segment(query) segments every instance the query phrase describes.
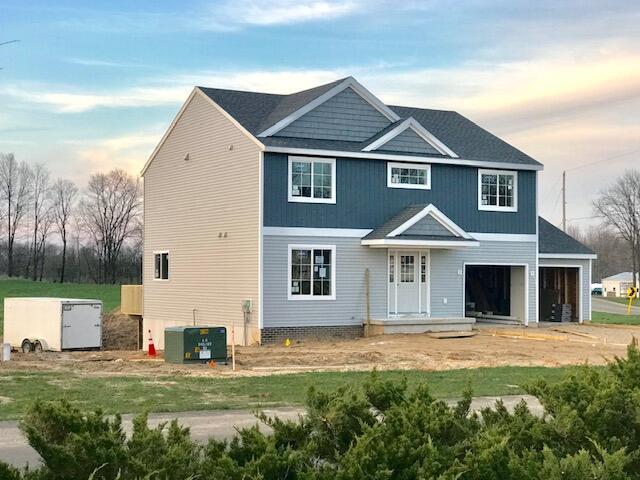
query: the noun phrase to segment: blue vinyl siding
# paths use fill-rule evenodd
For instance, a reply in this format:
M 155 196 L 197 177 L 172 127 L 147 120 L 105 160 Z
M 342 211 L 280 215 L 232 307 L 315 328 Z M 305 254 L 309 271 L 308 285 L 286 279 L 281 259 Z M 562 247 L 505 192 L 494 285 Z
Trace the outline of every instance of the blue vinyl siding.
M 440 155 L 440 152 L 411 129 L 407 127 L 407 129 L 391 140 L 377 149 L 379 151 L 404 152 L 417 154 Z
M 304 115 L 277 133 L 275 136 L 331 140 L 363 141 L 373 136 L 391 123 L 388 119 L 350 88 L 349 87 Z
M 428 215 L 403 232 L 403 235 L 431 235 L 453 237 L 452 232 L 447 229 L 430 215 Z
M 332 228 L 376 228 L 408 205 L 432 203 L 467 232 L 530 234 L 536 234 L 536 228 L 535 171 L 518 171 L 518 212 L 478 211 L 478 169 L 474 167 L 432 164 L 431 171 L 432 176 L 431 190 L 412 190 L 387 187 L 387 162 L 379 160 L 344 158 L 338 158 L 336 164 L 336 204 L 291 203 L 287 201 L 287 154 L 266 153 L 264 157 L 264 226 Z

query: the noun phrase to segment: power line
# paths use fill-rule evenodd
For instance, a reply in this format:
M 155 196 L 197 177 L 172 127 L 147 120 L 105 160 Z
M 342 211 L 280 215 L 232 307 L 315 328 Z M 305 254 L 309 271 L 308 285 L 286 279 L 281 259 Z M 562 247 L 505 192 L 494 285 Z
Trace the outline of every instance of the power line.
M 2 42 L 0 42 L 0 46 L 14 43 L 21 41 L 19 40 L 15 39 L 17 40 L 13 40 Z
M 610 157 L 594 161 L 586 164 L 573 167 L 565 169 L 567 171 L 579 169 L 595 165 L 602 162 L 609 162 L 620 158 L 629 155 L 640 152 L 640 148 L 639 148 L 623 153 Z

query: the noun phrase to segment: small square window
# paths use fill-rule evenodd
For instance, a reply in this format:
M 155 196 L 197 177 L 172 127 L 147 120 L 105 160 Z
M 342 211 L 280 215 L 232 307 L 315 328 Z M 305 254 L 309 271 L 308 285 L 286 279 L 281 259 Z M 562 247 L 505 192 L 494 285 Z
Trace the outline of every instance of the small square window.
M 289 157 L 289 171 L 288 188 L 289 186 L 288 198 L 289 202 L 331 203 L 335 203 L 335 159 L 331 159 L 304 157 Z
M 485 170 L 478 170 L 478 189 L 479 203 L 478 207 L 480 210 L 517 212 L 517 172 L 511 171 Z
M 289 288 L 289 299 L 314 298 L 335 299 L 334 289 L 335 275 L 334 268 L 335 246 L 324 247 L 312 246 L 307 247 L 291 246 L 289 272 L 290 279 Z

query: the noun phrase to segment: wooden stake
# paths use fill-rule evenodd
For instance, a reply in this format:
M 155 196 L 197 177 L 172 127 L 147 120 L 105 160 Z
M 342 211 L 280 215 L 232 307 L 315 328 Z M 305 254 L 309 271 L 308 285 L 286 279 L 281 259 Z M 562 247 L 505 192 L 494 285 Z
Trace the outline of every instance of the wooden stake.
M 371 319 L 370 310 L 370 273 L 368 267 L 365 270 L 365 285 L 366 307 L 366 318 L 365 337 L 370 336 L 370 329 L 371 325 L 370 323 Z
M 232 339 L 231 338 L 232 342 L 231 348 L 232 352 L 231 354 L 232 358 L 232 371 L 236 372 L 235 353 L 235 325 L 236 324 L 232 323 L 232 329 L 231 333 Z

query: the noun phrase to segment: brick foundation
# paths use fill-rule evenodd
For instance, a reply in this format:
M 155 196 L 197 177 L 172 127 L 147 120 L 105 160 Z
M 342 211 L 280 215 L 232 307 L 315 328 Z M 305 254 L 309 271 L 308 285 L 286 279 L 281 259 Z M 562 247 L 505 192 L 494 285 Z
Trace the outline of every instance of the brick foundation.
M 348 326 L 312 326 L 276 327 L 269 327 L 261 329 L 261 342 L 264 344 L 271 344 L 283 341 L 288 338 L 293 341 L 298 340 L 307 340 L 314 339 L 321 340 L 337 338 L 357 338 L 362 337 L 364 332 L 362 325 L 352 325 Z

